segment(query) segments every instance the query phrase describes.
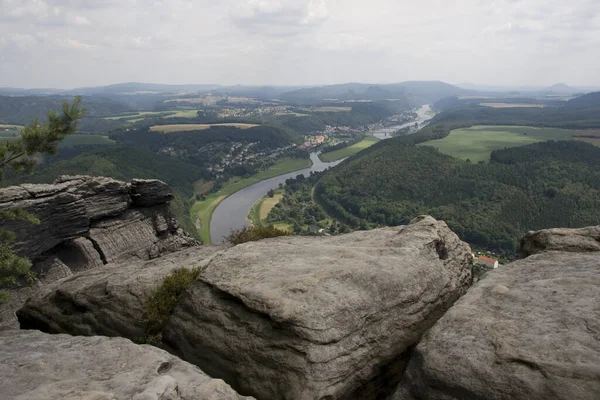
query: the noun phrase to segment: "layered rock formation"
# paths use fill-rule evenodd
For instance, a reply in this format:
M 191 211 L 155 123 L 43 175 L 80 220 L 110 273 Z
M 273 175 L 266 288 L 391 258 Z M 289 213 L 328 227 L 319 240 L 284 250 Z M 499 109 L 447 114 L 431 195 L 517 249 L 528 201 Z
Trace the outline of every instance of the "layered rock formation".
M 33 331 L 11 331 L 0 334 L 0 398 L 18 400 L 222 400 L 239 400 L 252 398 L 240 396 L 223 381 L 211 378 L 196 367 L 175 357 L 164 351 L 150 346 L 140 346 L 121 338 L 91 337 L 76 337 L 65 335 L 50 335 Z
M 39 184 L 27 184 L 0 189 L 0 211 L 21 208 L 36 216 L 41 222 L 37 225 L 22 221 L 0 220 L 0 227 L 13 231 L 16 235 L 15 248 L 18 253 L 31 259 L 34 263 L 32 270 L 39 279 L 32 287 L 24 288 L 22 293 L 14 293 L 11 304 L 0 308 L 0 328 L 16 324 L 13 314 L 25 298 L 41 285 L 69 276 L 75 272 L 124 261 L 153 259 L 165 254 L 199 244 L 181 230 L 169 211 L 168 202 L 172 197 L 166 183 L 154 180 L 133 180 L 130 184 L 111 179 L 83 176 L 67 176 L 59 178 L 53 185 Z
M 600 251 L 600 226 L 581 229 L 555 229 L 529 233 L 522 239 L 521 252 L 530 256 L 489 273 L 450 309 L 425 336 L 416 349 L 394 400 L 423 399 L 433 400 L 468 399 L 501 399 L 532 400 L 558 399 L 571 400 L 596 400 L 600 394 Z
M 394 385 L 400 378 L 411 348 L 419 341 L 420 337 L 471 285 L 471 250 L 445 224 L 424 216 L 405 227 L 381 229 L 327 238 L 286 237 L 239 245 L 215 256 L 184 295 L 171 316 L 165 336 L 168 342 L 187 360 L 199 366 L 212 376 L 224 379 L 240 392 L 262 399 L 376 399 L 379 390 Z
M 100 335 L 125 337 L 137 342 L 143 341 L 146 333 L 143 312 L 144 302 L 156 286 L 168 275 L 178 268 L 201 268 L 206 266 L 214 254 L 226 248 L 225 246 L 201 246 L 184 250 L 149 261 L 128 262 L 85 271 L 48 285 L 38 290 L 17 313 L 21 328 L 26 329 L 37 329 L 50 333 L 67 333 L 75 335 Z

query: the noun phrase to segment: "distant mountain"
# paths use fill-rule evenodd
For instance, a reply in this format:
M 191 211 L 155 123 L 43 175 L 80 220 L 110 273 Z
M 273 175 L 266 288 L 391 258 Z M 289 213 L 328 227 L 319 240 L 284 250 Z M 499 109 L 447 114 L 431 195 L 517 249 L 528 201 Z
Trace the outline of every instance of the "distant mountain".
M 391 84 L 383 84 L 379 85 L 373 84 L 351 83 L 301 89 L 285 93 L 279 97 L 283 100 L 295 103 L 316 103 L 331 100 L 347 101 L 352 100 L 388 100 L 392 99 L 409 100 L 415 105 L 433 102 L 445 97 L 469 94 L 472 92 L 443 82 L 433 81 L 416 81 Z
M 247 97 L 262 99 L 277 99 L 281 94 L 292 91 L 306 88 L 306 86 L 253 86 L 235 85 L 233 86 L 226 86 L 213 90 L 213 93 L 224 95 Z
M 576 88 L 567 85 L 563 83 L 558 83 L 553 85 L 546 89 L 554 93 L 563 94 L 572 94 L 580 92 L 580 90 Z
M 129 83 L 123 83 L 105 86 L 78 88 L 67 91 L 69 94 L 88 95 L 113 95 L 134 94 L 155 93 L 190 92 L 211 90 L 221 88 L 221 85 L 209 84 L 172 85 L 145 83 L 131 82 Z
M 43 96 L 60 94 L 64 92 L 64 90 L 60 89 L 47 88 L 31 89 L 16 88 L 4 87 L 0 87 L 0 95 L 7 96 Z
M 600 107 L 600 91 L 598 92 L 588 93 L 588 94 L 578 97 L 567 102 L 566 107 Z

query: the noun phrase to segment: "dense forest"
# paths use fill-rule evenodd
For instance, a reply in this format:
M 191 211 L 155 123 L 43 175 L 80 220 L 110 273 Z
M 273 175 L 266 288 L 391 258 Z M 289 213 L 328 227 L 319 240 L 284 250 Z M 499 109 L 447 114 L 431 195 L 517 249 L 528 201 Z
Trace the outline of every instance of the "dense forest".
M 45 120 L 48 110 L 60 110 L 62 103 L 66 100 L 72 101 L 73 97 L 65 96 L 24 96 L 20 97 L 4 96 L 0 96 L 0 124 L 9 124 L 24 125 L 30 123 L 32 119 Z M 133 111 L 124 104 L 112 100 L 100 97 L 83 97 L 82 101 L 87 111 L 87 117 L 96 117 L 114 115 L 122 112 Z
M 61 150 L 61 156 L 55 157 L 48 162 L 37 166 L 31 174 L 8 174 L 5 185 L 21 183 L 50 183 L 61 175 L 83 175 L 104 176 L 126 181 L 136 178 L 159 179 L 165 182 L 173 189 L 174 199 L 171 203 L 171 209 L 182 226 L 188 233 L 196 236 L 196 230 L 189 216 L 189 199 L 192 198 L 193 184 L 206 172 L 198 166 L 181 161 L 173 157 L 157 154 L 145 149 L 126 146 L 106 146 L 93 150 L 87 146 L 79 149 L 75 148 Z
M 383 145 L 376 145 L 327 172 L 315 187 L 316 200 L 329 212 L 354 228 L 365 229 L 377 226 L 405 224 L 417 215 L 430 214 L 447 222 L 453 230 L 472 245 L 494 251 L 506 257 L 514 256 L 518 238 L 526 231 L 552 227 L 575 227 L 600 224 L 600 148 L 585 143 L 573 141 L 557 142 L 543 142 L 526 146 L 495 151 L 489 164 L 471 164 L 440 153 L 432 148 L 407 145 L 400 140 L 390 139 Z
M 444 112 L 440 113 L 431 120 L 432 125 L 452 123 L 463 121 L 469 121 L 473 125 L 522 125 L 551 127 L 571 129 L 581 129 L 600 128 L 600 105 L 596 102 L 595 93 L 573 100 L 559 106 L 550 106 L 542 108 L 533 107 L 497 108 L 482 106 L 476 103 L 467 103 L 459 101 L 452 105 L 452 99 L 447 99 L 442 102 L 437 103 L 438 108 L 447 108 Z

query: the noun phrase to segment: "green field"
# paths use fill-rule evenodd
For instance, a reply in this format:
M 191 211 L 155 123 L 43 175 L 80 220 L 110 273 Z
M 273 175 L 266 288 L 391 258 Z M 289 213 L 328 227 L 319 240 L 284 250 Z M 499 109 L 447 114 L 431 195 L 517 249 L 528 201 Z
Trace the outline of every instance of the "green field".
M 105 117 L 104 119 L 109 120 L 126 120 L 128 121 L 136 119 L 136 118 L 154 116 L 166 116 L 172 114 L 172 112 L 160 111 L 157 112 L 153 111 L 145 111 L 141 112 L 129 113 L 125 114 L 116 116 Z
M 495 150 L 511 147 L 516 147 L 548 140 L 568 140 L 572 139 L 574 131 L 554 128 L 541 128 L 521 126 L 476 126 L 469 128 L 452 130 L 449 135 L 442 139 L 429 141 L 419 145 L 431 146 L 437 148 L 440 152 L 465 160 L 469 159 L 472 162 L 489 161 L 491 152 Z
M 339 160 L 353 155 L 369 147 L 378 142 L 378 139 L 372 136 L 366 136 L 362 141 L 351 146 L 338 150 L 320 155 L 319 158 L 324 162 L 330 162 Z
M 205 200 L 196 202 L 191 209 L 191 217 L 192 221 L 199 220 L 200 226 L 198 231 L 202 241 L 206 244 L 211 244 L 210 231 L 210 221 L 213 213 L 216 208 L 225 198 L 242 189 L 255 183 L 280 175 L 310 167 L 311 163 L 310 159 L 287 158 L 279 161 L 274 165 L 268 169 L 260 172 L 248 178 L 233 177 L 216 193 L 212 193 L 206 196 Z
M 70 147 L 80 145 L 110 145 L 116 143 L 107 136 L 97 135 L 76 134 L 68 136 L 60 143 L 60 147 Z
M 179 111 L 146 111 L 131 113 L 124 114 L 116 116 L 105 117 L 104 119 L 109 120 L 117 120 L 132 123 L 138 122 L 150 117 L 177 118 L 196 118 L 198 110 L 181 110 Z

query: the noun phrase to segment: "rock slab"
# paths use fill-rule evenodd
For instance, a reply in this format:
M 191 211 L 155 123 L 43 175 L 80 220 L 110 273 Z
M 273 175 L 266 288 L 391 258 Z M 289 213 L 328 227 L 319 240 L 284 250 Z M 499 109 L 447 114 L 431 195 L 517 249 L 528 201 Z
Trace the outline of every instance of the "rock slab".
M 200 246 L 182 250 L 153 260 L 109 265 L 81 272 L 43 287 L 31 296 L 17 314 L 21 329 L 38 329 L 48 333 L 63 333 L 90 336 L 97 335 L 125 337 L 136 342 L 143 342 L 146 334 L 143 318 L 143 308 L 145 300 L 164 278 L 178 268 L 201 268 L 207 265 L 211 257 L 227 247 L 221 246 Z
M 316 399 L 375 399 L 388 386 L 399 381 L 411 349 L 419 339 L 471 285 L 471 249 L 447 228 L 446 224 L 429 217 L 421 217 L 408 226 L 382 229 L 326 238 L 284 237 L 239 245 L 215 256 L 184 295 L 172 314 L 165 335 L 167 342 L 187 360 L 197 365 L 212 376 L 224 379 L 240 393 L 263 399 L 311 400 Z
M 461 399 L 502 400 L 544 400 L 548 399 L 581 400 L 597 400 L 600 396 L 600 252 L 590 252 L 588 236 L 583 234 L 583 253 L 574 253 L 574 238 L 584 232 L 595 232 L 595 227 L 582 230 L 550 230 L 527 234 L 524 239 L 529 253 L 534 248 L 529 242 L 535 237 L 537 252 L 545 246 L 550 249 L 563 248 L 569 251 L 550 251 L 537 254 L 490 272 L 451 308 L 423 338 L 414 353 L 394 400 L 457 400 Z M 543 238 L 545 245 L 540 245 L 539 238 Z
M 32 270 L 38 278 L 44 284 L 80 271 L 123 261 L 149 260 L 185 248 L 200 244 L 184 233 L 169 210 L 168 202 L 172 196 L 169 188 L 164 182 L 156 180 L 133 180 L 130 184 L 109 178 L 84 176 L 62 176 L 52 184 L 26 184 L 0 189 L 0 211 L 21 208 L 36 216 L 41 222 L 37 225 L 22 221 L 0 220 L 0 227 L 14 232 L 17 236 L 14 245 L 16 252 L 34 261 Z M 14 294 L 10 304 L 0 307 L 0 329 L 17 326 L 14 312 L 22 305 L 22 295 Z M 23 291 L 30 292 L 30 288 L 24 288 Z
M 252 398 L 239 395 L 224 382 L 210 377 L 196 367 L 154 347 L 136 345 L 126 339 L 99 337 L 76 337 L 65 335 L 50 335 L 33 331 L 13 331 L 0 334 L 0 398 L 8 400 L 205 400 L 239 400 Z

